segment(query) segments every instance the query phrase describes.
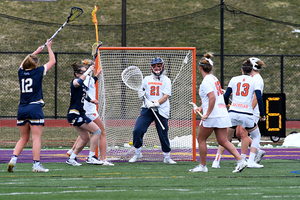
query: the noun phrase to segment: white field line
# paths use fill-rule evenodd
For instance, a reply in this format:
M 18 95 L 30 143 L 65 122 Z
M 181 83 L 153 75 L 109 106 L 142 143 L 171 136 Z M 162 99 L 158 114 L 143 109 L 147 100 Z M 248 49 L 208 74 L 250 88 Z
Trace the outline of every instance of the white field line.
M 229 193 L 225 192 L 222 192 L 222 195 L 227 196 L 237 196 L 237 195 L 241 196 L 241 193 L 231 193 L 229 192 L 234 189 L 245 190 L 250 190 L 261 189 L 261 187 L 245 187 L 237 188 L 230 187 L 226 188 L 206 188 L 202 190 L 195 191 L 192 189 L 180 189 L 182 188 L 175 189 L 177 188 L 171 189 L 166 189 L 164 188 L 160 190 L 169 190 L 180 191 L 184 193 L 203 193 L 210 192 L 208 193 L 219 191 L 217 192 L 224 191 L 228 191 Z M 0 196 L 23 195 L 31 195 L 50 194 L 54 194 L 75 193 L 81 193 L 110 192 L 119 192 L 128 191 L 126 190 L 109 190 L 105 189 L 107 190 L 69 190 L 50 192 L 20 192 L 4 193 L 0 193 Z M 300 195 L 292 195 L 288 194 L 276 195 L 263 195 L 263 193 L 250 193 L 252 194 L 247 194 L 245 195 L 258 196 L 264 198 L 278 198 L 299 198 L 300 196 Z M 276 188 L 281 189 L 293 189 L 300 188 L 300 186 L 280 186 L 276 187 L 264 187 L 265 191 L 267 189 L 272 189 Z M 134 190 L 134 191 L 138 192 L 151 191 L 155 191 L 151 189 L 147 190 Z M 72 189 L 76 188 L 77 187 L 72 187 Z

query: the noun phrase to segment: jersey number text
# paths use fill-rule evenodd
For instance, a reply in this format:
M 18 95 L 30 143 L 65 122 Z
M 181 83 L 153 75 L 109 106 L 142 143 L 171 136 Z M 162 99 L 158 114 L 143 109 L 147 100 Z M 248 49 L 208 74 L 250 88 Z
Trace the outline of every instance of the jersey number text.
M 28 79 L 22 79 L 21 82 L 22 93 L 26 93 L 33 92 L 33 89 L 31 87 L 33 83 L 33 80 L 30 78 L 26 78 Z

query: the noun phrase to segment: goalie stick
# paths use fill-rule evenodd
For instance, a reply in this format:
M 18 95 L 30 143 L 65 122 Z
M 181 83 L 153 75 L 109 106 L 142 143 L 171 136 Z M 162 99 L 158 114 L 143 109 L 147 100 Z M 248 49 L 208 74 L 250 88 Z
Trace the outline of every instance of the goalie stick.
M 133 90 L 137 91 L 141 88 L 143 79 L 143 77 L 142 73 L 138 67 L 134 66 L 130 66 L 123 70 L 122 75 L 121 73 L 122 80 L 126 86 Z M 165 130 L 165 128 L 158 117 L 153 108 L 150 108 L 155 116 L 156 118 L 163 130 Z M 148 101 L 145 95 L 144 96 L 144 101 Z

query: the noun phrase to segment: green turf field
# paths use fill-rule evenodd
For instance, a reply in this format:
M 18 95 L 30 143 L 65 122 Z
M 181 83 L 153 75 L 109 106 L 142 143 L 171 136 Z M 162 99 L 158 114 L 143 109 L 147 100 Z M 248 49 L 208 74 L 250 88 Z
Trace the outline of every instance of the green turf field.
M 115 166 L 93 166 L 85 164 L 79 167 L 70 166 L 64 163 L 43 163 L 51 171 L 47 173 L 32 173 L 32 163 L 17 163 L 17 169 L 13 174 L 6 171 L 7 164 L 0 164 L 0 199 L 52 199 L 119 199 L 182 199 L 281 199 L 300 199 L 300 181 L 299 160 L 263 160 L 264 168 L 260 169 L 251 169 L 247 168 L 241 173 L 232 173 L 236 165 L 236 161 L 221 161 L 221 169 L 211 169 L 211 161 L 207 163 L 209 171 L 208 173 L 191 173 L 187 171 L 199 163 L 197 162 L 180 162 L 176 165 L 167 165 L 161 162 L 119 163 L 115 163 Z

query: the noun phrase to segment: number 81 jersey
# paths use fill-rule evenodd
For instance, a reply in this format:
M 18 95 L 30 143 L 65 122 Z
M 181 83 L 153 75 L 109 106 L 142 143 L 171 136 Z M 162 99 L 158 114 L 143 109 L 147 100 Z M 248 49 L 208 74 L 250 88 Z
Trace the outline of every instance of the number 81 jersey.
M 142 89 L 145 89 L 146 94 L 146 98 L 150 101 L 157 101 L 161 98 L 162 98 L 164 94 L 171 96 L 171 82 L 169 78 L 167 76 L 163 75 L 158 79 L 154 78 L 153 75 L 151 75 L 145 77 L 142 84 Z M 170 110 L 170 106 L 169 99 L 167 99 L 167 101 L 161 104 L 159 108 L 158 106 L 158 110 L 159 114 L 168 119 L 169 117 Z M 143 103 L 143 107 L 145 107 L 144 105 Z

